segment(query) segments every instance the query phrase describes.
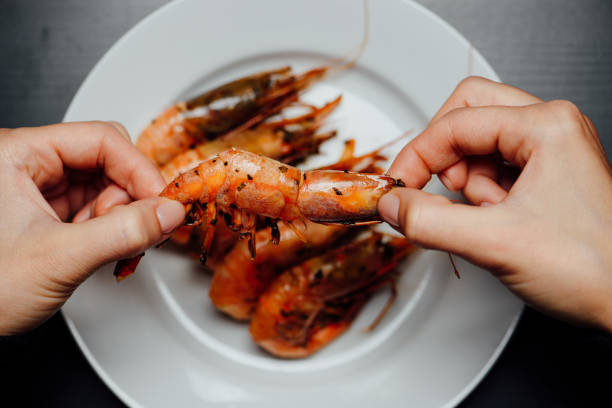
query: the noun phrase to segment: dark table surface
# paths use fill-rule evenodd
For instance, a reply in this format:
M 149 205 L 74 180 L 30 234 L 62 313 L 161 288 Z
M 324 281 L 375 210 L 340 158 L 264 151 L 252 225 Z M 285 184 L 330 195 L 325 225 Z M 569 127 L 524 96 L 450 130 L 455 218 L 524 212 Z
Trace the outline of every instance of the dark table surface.
M 608 157 L 612 154 L 612 2 L 604 0 L 462 0 L 419 0 L 426 6 L 456 27 L 487 59 L 505 82 L 518 86 L 545 99 L 570 99 L 595 122 Z M 162 0 L 46 0 L 0 0 L 0 127 L 33 126 L 59 122 L 79 85 L 104 52 L 133 25 L 166 1 Z M 559 322 L 527 308 L 509 344 L 489 373 L 462 405 L 466 407 L 513 406 L 561 406 L 612 405 L 612 397 L 608 390 L 612 375 L 612 336 L 600 332 L 578 328 Z M 84 358 L 70 334 L 61 315 L 57 314 L 39 328 L 25 335 L 0 339 L 0 405 L 12 400 L 23 406 L 123 406 L 99 378 Z

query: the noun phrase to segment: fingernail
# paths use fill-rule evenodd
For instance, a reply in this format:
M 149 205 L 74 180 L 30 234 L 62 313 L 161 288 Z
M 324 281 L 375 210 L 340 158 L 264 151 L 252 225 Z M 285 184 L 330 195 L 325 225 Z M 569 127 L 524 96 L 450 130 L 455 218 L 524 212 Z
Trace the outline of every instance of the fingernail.
M 485 207 L 491 206 L 492 204 L 492 203 L 484 201 L 480 203 L 480 206 Z
M 454 187 L 448 178 L 444 175 L 439 175 L 438 177 L 447 189 L 451 191 L 455 191 L 454 188 Z
M 183 222 L 185 215 L 185 211 L 183 205 L 178 201 L 162 198 L 161 203 L 157 206 L 156 213 L 162 232 L 165 234 L 169 233 L 180 226 Z
M 392 193 L 389 193 L 382 196 L 379 201 L 378 205 L 379 213 L 382 219 L 393 226 L 399 227 L 398 216 L 400 201 L 398 196 Z
M 73 218 L 72 223 L 77 223 L 82 222 L 90 218 L 91 218 L 92 214 L 91 208 L 94 206 L 90 206 L 86 211 L 82 211 L 80 212 Z

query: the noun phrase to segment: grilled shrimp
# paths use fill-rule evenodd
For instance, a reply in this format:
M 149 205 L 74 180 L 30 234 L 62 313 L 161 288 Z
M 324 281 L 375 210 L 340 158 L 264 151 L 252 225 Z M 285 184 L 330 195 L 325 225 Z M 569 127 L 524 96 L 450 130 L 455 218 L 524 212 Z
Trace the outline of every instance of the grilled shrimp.
M 195 147 L 199 141 L 215 138 L 227 132 L 237 132 L 250 128 L 298 99 L 298 94 L 313 83 L 334 72 L 345 70 L 354 66 L 365 46 L 367 39 L 367 30 L 355 57 L 351 59 L 335 59 L 333 65 L 326 65 L 312 69 L 300 75 L 295 75 L 290 66 L 256 74 L 227 83 L 190 100 L 180 102 L 168 108 L 152 121 L 139 136 L 136 145 L 141 152 L 160 167 L 185 150 Z
M 290 229 L 284 225 L 279 225 L 279 245 L 270 245 L 268 230 L 259 230 L 256 234 L 256 256 L 254 260 L 245 241 L 238 242 L 223 258 L 221 262 L 213 267 L 214 273 L 209 292 L 210 298 L 216 308 L 238 320 L 247 320 L 251 318 L 260 295 L 283 270 L 333 246 L 343 239 L 358 232 L 353 229 L 342 226 L 329 226 L 306 221 L 302 237 L 308 240 L 307 244 Z
M 229 131 L 238 131 L 250 128 L 283 108 L 289 104 L 296 101 L 299 93 L 315 82 L 330 74 L 352 68 L 356 63 L 366 46 L 369 34 L 369 15 L 368 6 L 364 2 L 364 28 L 363 37 L 355 52 L 351 52 L 347 56 L 330 60 L 327 64 L 310 70 L 300 75 L 295 75 L 289 66 L 248 76 L 222 85 L 190 100 L 179 102 L 163 111 L 141 134 L 136 144 L 139 149 L 156 164 L 161 167 L 181 152 L 194 147 L 200 140 L 213 139 Z
M 359 230 L 345 226 L 323 225 L 306 221 L 306 227 L 302 232 L 307 242 L 302 241 L 286 224 L 278 225 L 280 245 L 269 245 L 269 231 L 260 229 L 256 234 L 256 256 L 253 260 L 246 241 L 239 242 L 217 263 L 214 247 L 212 251 L 212 267 L 214 274 L 209 293 L 210 298 L 216 308 L 236 319 L 243 320 L 250 319 L 260 295 L 280 272 L 308 258 L 338 245 L 350 236 L 357 234 Z M 369 153 L 359 156 L 354 156 L 355 140 L 347 140 L 343 153 L 338 162 L 320 169 L 353 171 L 358 169 L 366 173 L 382 173 L 379 163 L 388 159 L 379 152 L 386 147 L 386 145 Z M 216 230 L 215 245 L 218 237 Z
M 401 260 L 415 248 L 404 238 L 393 238 L 370 230 L 362 236 L 351 242 L 319 256 L 307 260 L 281 274 L 260 297 L 250 325 L 250 332 L 253 339 L 257 344 L 270 353 L 283 358 L 301 358 L 309 356 L 327 344 L 346 330 L 374 290 L 387 283 L 393 283 L 389 274 Z
M 218 220 L 218 216 L 222 216 L 227 226 L 248 237 L 249 247 L 252 257 L 255 257 L 255 238 L 256 216 L 267 217 L 272 227 L 272 238 L 277 243 L 279 239 L 276 222 L 281 220 L 300 237 L 304 237 L 292 222 L 306 220 L 327 224 L 363 225 L 380 222 L 376 207 L 380 197 L 396 186 L 404 187 L 404 183 L 388 176 L 348 172 L 335 170 L 319 170 L 305 171 L 256 154 L 235 149 L 230 149 L 204 161 L 196 167 L 182 174 L 171 182 L 159 195 L 182 202 L 187 211 L 186 224 L 199 225 L 205 222 L 214 227 Z M 129 260 L 118 262 L 115 274 L 119 279 L 132 273 L 134 262 Z M 209 228 L 204 244 L 207 249 L 214 235 L 214 228 Z
M 194 147 L 178 155 L 161 168 L 162 177 L 168 182 L 196 165 L 201 161 L 232 147 L 263 155 L 286 163 L 295 164 L 310 155 L 318 152 L 319 145 L 335 135 L 335 132 L 328 132 L 321 134 L 316 134 L 323 121 L 341 103 L 341 96 L 319 108 L 312 107 L 310 112 L 294 118 L 261 123 L 254 128 L 232 133 L 214 140 L 203 142 Z
M 166 109 L 147 126 L 138 138 L 136 145 L 141 152 L 160 167 L 183 151 L 193 147 L 201 140 L 212 139 L 238 126 L 245 129 L 261 121 L 297 99 L 297 92 L 324 75 L 322 70 L 312 70 L 296 78 L 289 66 L 280 69 L 256 74 L 227 83 L 187 101 L 182 101 Z

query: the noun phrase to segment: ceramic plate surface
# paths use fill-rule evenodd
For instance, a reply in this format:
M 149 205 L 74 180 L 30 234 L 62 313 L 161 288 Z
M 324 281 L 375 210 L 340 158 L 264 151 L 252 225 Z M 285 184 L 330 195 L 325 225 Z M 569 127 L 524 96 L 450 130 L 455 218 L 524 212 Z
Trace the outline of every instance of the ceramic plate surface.
M 382 307 L 389 293 L 383 289 L 369 302 L 349 331 L 311 358 L 294 361 L 277 360 L 258 349 L 250 339 L 246 325 L 233 322 L 214 311 L 207 294 L 211 277 L 186 256 L 164 249 L 149 251 L 134 276 L 117 285 L 112 276 L 112 265 L 101 269 L 77 291 L 62 310 L 83 352 L 103 380 L 127 405 L 149 407 L 186 406 L 255 407 L 342 407 L 453 406 L 466 396 L 487 372 L 513 331 L 523 305 L 486 272 L 458 259 L 462 280 L 455 279 L 446 254 L 422 250 L 400 266 L 404 273 L 398 285 L 399 297 L 379 327 L 372 334 L 363 331 Z M 166 106 L 228 80 L 262 70 L 291 64 L 298 73 L 353 50 L 362 39 L 364 10 L 360 2 L 348 0 L 285 1 L 271 0 L 222 2 L 187 0 L 172 3 L 149 16 L 122 38 L 93 69 L 71 103 L 64 120 L 119 120 L 135 136 Z M 410 1 L 391 0 L 372 2 L 369 43 L 355 68 L 330 77 L 304 93 L 304 100 L 320 105 L 342 93 L 342 105 L 328 118 L 326 127 L 339 129 L 339 137 L 324 144 L 321 154 L 304 163 L 306 168 L 336 161 L 345 139 L 356 138 L 358 153 L 366 152 L 410 129 L 417 135 L 462 78 L 471 73 L 499 80 L 492 69 L 464 38 L 432 13 Z M 430 192 L 445 193 L 440 183 L 434 180 L 427 187 Z M 394 155 L 401 147 L 399 143 L 387 152 Z

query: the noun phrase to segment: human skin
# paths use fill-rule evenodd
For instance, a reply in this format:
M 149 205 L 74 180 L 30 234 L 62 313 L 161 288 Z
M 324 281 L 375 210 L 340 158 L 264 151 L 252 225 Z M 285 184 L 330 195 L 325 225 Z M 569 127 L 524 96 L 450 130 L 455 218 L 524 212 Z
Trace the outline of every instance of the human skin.
M 78 285 L 103 264 L 138 253 L 162 240 L 184 220 L 184 209 L 180 203 L 156 197 L 165 185 L 157 169 L 132 145 L 124 128 L 116 123 L 96 122 L 62 124 L 35 128 L 0 129 L 0 211 L 2 222 L 0 233 L 0 335 L 18 334 L 31 329 L 43 322 L 59 309 Z
M 612 331 L 612 171 L 592 122 L 574 105 L 567 101 L 545 102 L 517 88 L 473 76 L 463 81 L 442 107 L 425 130 L 403 148 L 389 169 L 389 174 L 405 181 L 406 188 L 396 189 L 381 198 L 378 208 L 382 217 L 418 245 L 458 254 L 473 263 L 489 270 L 504 284 L 527 303 L 548 314 L 583 325 L 593 326 Z M 454 203 L 444 197 L 420 191 L 435 173 L 450 191 L 461 191 L 471 205 Z

